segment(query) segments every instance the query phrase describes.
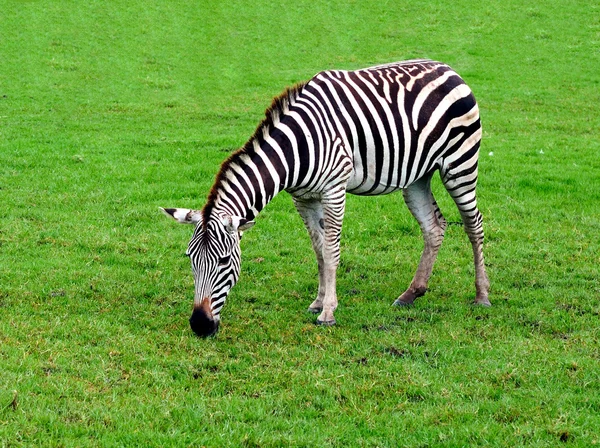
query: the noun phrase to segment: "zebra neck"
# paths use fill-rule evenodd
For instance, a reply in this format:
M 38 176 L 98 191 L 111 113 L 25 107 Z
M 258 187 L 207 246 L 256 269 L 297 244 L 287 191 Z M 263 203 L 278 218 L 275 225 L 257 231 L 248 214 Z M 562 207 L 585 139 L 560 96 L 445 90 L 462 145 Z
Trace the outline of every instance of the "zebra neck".
M 213 186 L 203 213 L 206 219 L 212 214 L 222 216 L 227 215 L 243 217 L 247 219 L 252 219 L 281 191 L 287 188 L 288 175 L 289 171 L 285 160 L 274 155 L 272 147 L 268 144 L 266 139 L 261 142 L 256 138 L 224 162 Z
M 281 130 L 282 120 L 288 119 L 287 113 L 302 91 L 306 84 L 302 83 L 284 91 L 280 96 L 276 97 L 265 113 L 265 117 L 246 144 L 224 162 L 212 188 L 203 214 L 206 222 L 213 210 L 218 214 L 237 216 L 253 219 L 275 196 L 279 192 L 292 186 L 299 180 L 295 169 L 290 170 L 290 165 L 298 165 L 294 160 L 294 143 L 298 145 L 298 136 Z M 293 177 L 291 171 L 295 171 Z

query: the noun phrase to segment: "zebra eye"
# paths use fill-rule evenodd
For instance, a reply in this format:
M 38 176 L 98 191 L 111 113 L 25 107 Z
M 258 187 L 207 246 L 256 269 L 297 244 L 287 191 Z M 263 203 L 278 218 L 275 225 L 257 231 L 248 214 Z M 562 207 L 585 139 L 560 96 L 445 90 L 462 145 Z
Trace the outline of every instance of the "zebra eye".
M 230 260 L 230 256 L 228 255 L 225 256 L 220 258 L 219 261 L 219 266 L 224 266 L 228 264 Z

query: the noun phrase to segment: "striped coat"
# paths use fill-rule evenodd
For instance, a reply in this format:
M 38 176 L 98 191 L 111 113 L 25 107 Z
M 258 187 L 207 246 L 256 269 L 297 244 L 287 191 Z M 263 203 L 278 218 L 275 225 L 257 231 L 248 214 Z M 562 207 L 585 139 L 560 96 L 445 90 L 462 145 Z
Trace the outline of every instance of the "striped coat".
M 274 100 L 255 132 L 243 147 L 223 163 L 203 209 L 199 211 L 186 209 L 167 209 L 168 214 L 180 221 L 197 223 L 189 248 L 195 277 L 205 278 L 199 288 L 197 280 L 194 313 L 205 321 L 217 322 L 207 330 L 191 324 L 198 334 L 213 334 L 218 326 L 220 312 L 227 294 L 239 275 L 239 231 L 248 229 L 259 212 L 282 190 L 290 193 L 310 235 L 319 268 L 319 291 L 309 310 L 319 314 L 318 323 L 329 325 L 336 323 L 333 314 L 337 306 L 335 274 L 339 260 L 339 241 L 347 193 L 362 195 L 379 195 L 401 190 L 407 205 L 422 229 L 425 247 L 411 286 L 396 300 L 395 305 L 407 305 L 425 293 L 434 262 L 447 225 L 431 192 L 430 181 L 434 172 L 439 170 L 442 182 L 458 207 L 473 248 L 476 277 L 476 303 L 488 305 L 489 282 L 485 270 L 482 249 L 483 234 L 481 213 L 477 210 L 476 189 L 481 128 L 478 106 L 470 89 L 450 67 L 439 62 L 419 60 L 402 62 L 353 71 L 330 70 L 319 73 L 309 81 L 287 90 Z M 225 253 L 235 259 L 223 272 L 229 269 L 227 288 L 223 288 L 216 275 L 208 275 L 214 260 Z M 207 233 L 222 235 L 218 252 L 204 243 Z

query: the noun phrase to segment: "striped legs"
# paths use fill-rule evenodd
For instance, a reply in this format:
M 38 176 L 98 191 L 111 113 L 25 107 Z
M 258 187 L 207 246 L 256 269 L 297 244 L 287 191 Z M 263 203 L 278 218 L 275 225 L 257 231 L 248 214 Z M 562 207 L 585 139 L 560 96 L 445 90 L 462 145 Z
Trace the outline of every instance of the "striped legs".
M 483 225 L 483 218 L 477 207 L 475 188 L 477 179 L 477 160 L 472 167 L 457 174 L 451 169 L 442 171 L 441 175 L 443 184 L 453 199 L 459 210 L 464 226 L 466 232 L 472 245 L 474 257 L 476 294 L 474 302 L 476 304 L 487 306 L 491 306 L 488 296 L 489 293 L 490 283 L 486 272 L 482 247 L 484 238 Z
M 294 198 L 294 203 L 298 211 L 301 216 L 308 231 L 316 257 L 318 265 L 319 279 L 319 287 L 317 297 L 307 310 L 313 313 L 321 313 L 323 306 L 323 300 L 325 296 L 324 263 L 323 255 L 324 233 L 324 227 L 323 208 L 320 200 L 305 200 Z
M 443 240 L 447 224 L 441 213 L 433 196 L 430 187 L 431 175 L 428 176 L 419 180 L 403 190 L 404 199 L 409 209 L 421 227 L 424 240 L 424 249 L 417 270 L 409 287 L 393 304 L 397 306 L 411 305 L 415 299 L 425 294 L 434 263 Z
M 337 307 L 336 280 L 336 273 L 340 255 L 339 245 L 345 205 L 345 187 L 339 187 L 322 195 L 321 200 L 306 200 L 298 198 L 293 199 L 296 207 L 304 221 L 310 236 L 316 256 L 319 268 L 319 290 L 317 298 L 309 307 L 309 311 L 321 314 L 317 318 L 317 324 L 330 325 L 335 325 L 334 311 Z

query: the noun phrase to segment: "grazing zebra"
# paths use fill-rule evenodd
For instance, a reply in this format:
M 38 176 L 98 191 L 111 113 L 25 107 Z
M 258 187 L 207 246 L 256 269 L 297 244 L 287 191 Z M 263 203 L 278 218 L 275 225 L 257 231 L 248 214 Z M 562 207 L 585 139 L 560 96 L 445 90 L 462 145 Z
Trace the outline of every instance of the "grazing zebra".
M 408 305 L 426 292 L 428 281 L 447 225 L 431 192 L 430 183 L 433 173 L 439 170 L 442 182 L 458 207 L 474 253 L 476 295 L 475 303 L 488 306 L 489 281 L 484 267 L 482 217 L 476 206 L 476 188 L 481 130 L 478 107 L 471 90 L 451 68 L 442 63 L 416 59 L 354 71 L 329 70 L 319 73 L 309 81 L 288 89 L 275 99 L 250 140 L 222 164 L 203 210 L 163 209 L 165 213 L 181 223 L 196 224 L 187 252 L 191 260 L 195 282 L 194 310 L 189 322 L 193 331 L 203 337 L 217 332 L 222 307 L 229 292 L 238 279 L 240 270 L 240 239 L 243 232 L 254 225 L 253 219 L 282 189 L 289 193 L 308 230 L 318 264 L 319 284 L 317 297 L 308 310 L 319 314 L 317 324 L 335 325 L 334 312 L 337 306 L 336 275 L 340 252 L 339 243 L 347 193 L 362 195 L 380 195 L 402 190 L 405 202 L 420 226 L 424 237 L 424 250 L 410 287 L 395 300 L 394 305 Z

